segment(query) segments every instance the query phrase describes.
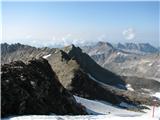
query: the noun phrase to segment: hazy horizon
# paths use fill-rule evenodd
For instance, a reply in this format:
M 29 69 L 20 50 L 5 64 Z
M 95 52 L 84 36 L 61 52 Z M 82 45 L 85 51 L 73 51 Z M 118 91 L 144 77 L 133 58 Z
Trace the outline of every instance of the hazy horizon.
M 150 2 L 101 2 L 95 2 L 2 2 L 2 28 L 3 34 L 2 42 L 13 43 L 18 43 L 26 44 L 34 46 L 49 46 L 54 45 L 83 44 L 95 42 L 102 41 L 113 43 L 123 43 L 127 42 L 138 43 L 149 43 L 157 47 L 160 45 L 159 40 L 159 7 L 160 5 L 158 1 Z

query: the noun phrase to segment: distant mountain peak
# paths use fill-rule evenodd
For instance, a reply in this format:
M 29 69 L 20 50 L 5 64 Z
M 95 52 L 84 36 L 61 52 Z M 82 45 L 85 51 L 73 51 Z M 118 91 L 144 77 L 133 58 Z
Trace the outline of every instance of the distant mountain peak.
M 123 43 L 125 44 L 119 43 L 117 45 L 117 49 L 120 49 L 132 52 L 137 52 L 150 53 L 154 53 L 158 52 L 158 49 L 150 44 L 148 43 L 135 43 L 129 42 L 131 43 Z
M 112 44 L 108 43 L 110 42 L 99 41 L 97 44 L 97 46 L 108 46 L 112 48 L 113 48 Z
M 11 44 L 5 43 L 1 43 L 1 50 L 2 50 L 1 54 L 5 54 L 8 53 L 19 50 L 20 49 L 30 49 L 30 48 L 34 49 L 35 48 L 28 45 L 24 45 L 19 43 Z
M 121 44 L 123 43 L 118 43 L 117 46 L 119 49 L 125 49 L 126 48 L 125 45 Z
M 82 52 L 81 48 L 77 47 L 73 44 L 70 45 L 63 48 L 63 49 L 67 54 L 71 52 L 80 52 L 81 53 Z

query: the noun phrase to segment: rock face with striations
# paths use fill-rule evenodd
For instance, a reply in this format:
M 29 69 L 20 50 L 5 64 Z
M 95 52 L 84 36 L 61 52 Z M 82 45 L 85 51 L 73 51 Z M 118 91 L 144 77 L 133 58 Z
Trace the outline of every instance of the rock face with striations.
M 60 84 L 56 75 L 52 70 L 51 66 L 49 65 L 47 60 L 41 58 L 37 60 L 32 60 L 30 61 L 26 64 L 20 61 L 16 61 L 9 64 L 6 64 L 2 65 L 1 82 L 1 113 L 2 117 L 4 117 L 12 115 L 25 115 L 34 114 L 39 115 L 46 114 L 50 114 L 52 113 L 60 115 L 69 114 L 78 115 L 83 114 L 87 114 L 84 108 L 78 103 L 76 101 L 72 95 Z

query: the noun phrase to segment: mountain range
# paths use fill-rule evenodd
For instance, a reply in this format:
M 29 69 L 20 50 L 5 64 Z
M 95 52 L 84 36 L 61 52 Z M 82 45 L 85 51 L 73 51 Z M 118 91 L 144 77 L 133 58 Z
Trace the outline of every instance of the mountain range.
M 137 43 L 139 44 L 133 43 L 126 43 L 124 44 L 118 43 L 116 47 L 118 49 L 119 49 L 132 52 L 136 52 L 149 53 L 154 53 L 159 51 L 158 48 L 157 48 L 153 46 L 148 43 Z
M 154 47 L 147 43 L 136 44 L 134 43 L 128 43 L 124 44 L 118 43 L 117 45 L 113 45 L 107 42 L 99 42 L 95 45 L 91 46 L 83 46 L 82 48 L 85 53 L 86 53 L 100 65 L 105 68 L 117 74 L 125 76 L 135 76 L 145 78 L 149 78 L 158 80 L 160 77 L 160 57 L 158 49 Z
M 109 102 L 115 105 L 119 106 L 121 102 L 123 102 L 137 106 L 135 110 L 144 108 L 140 105 L 146 104 L 147 105 L 152 105 L 152 102 L 155 97 L 150 96 L 150 94 L 155 92 L 160 91 L 160 82 L 154 79 L 136 76 L 130 76 L 119 74 L 113 70 L 107 69 L 101 65 L 99 61 L 103 62 L 107 60 L 108 61 L 115 61 L 116 55 L 120 53 L 127 54 L 129 59 L 134 59 L 134 57 L 142 56 L 144 59 L 147 55 L 141 56 L 142 55 L 136 53 L 132 53 L 115 48 L 112 44 L 101 42 L 94 46 L 85 46 L 81 48 L 73 45 L 68 46 L 60 49 L 58 48 L 50 48 L 46 47 L 42 48 L 36 48 L 31 46 L 19 44 L 14 44 L 10 45 L 6 43 L 1 44 L 1 60 L 2 68 L 8 65 L 7 71 L 15 71 L 13 62 L 19 61 L 26 66 L 24 70 L 26 71 L 32 69 L 32 71 L 38 71 L 38 73 L 26 73 L 29 77 L 31 74 L 31 77 L 26 79 L 31 80 L 33 77 L 38 80 L 40 75 L 41 77 L 41 73 L 46 73 L 48 69 L 52 69 L 58 78 L 56 78 L 64 88 L 67 91 L 71 94 L 90 99 L 94 99 Z M 16 81 L 16 79 L 23 81 L 20 76 L 17 77 L 13 74 L 6 73 L 5 69 L 2 69 L 2 75 L 6 76 L 1 79 L 5 81 L 10 78 L 15 77 L 15 81 L 12 80 L 15 84 L 22 85 L 24 82 L 16 83 Z M 9 89 L 5 90 L 5 86 L 15 85 L 7 84 L 4 82 L 4 86 L 1 92 L 5 95 L 2 98 L 3 103 L 7 103 L 6 94 Z M 46 64 L 47 60 L 50 66 L 51 67 L 45 68 L 41 64 Z M 47 79 L 48 74 L 43 74 L 42 78 Z M 75 112 L 78 114 L 86 114 L 82 109 L 81 112 Z M 118 58 L 117 59 L 119 64 L 124 61 Z M 39 63 L 40 60 L 42 63 L 40 62 L 40 65 L 32 64 L 29 63 Z M 25 89 L 30 89 L 30 87 L 26 85 Z M 12 98 L 12 94 L 7 96 L 8 98 Z M 160 100 L 159 102 L 157 98 L 157 104 L 160 104 Z M 73 110 L 71 114 L 76 114 Z M 11 91 L 15 89 L 11 87 Z M 17 71 L 21 74 L 20 70 Z M 138 60 L 141 58 L 137 58 Z M 21 65 L 17 67 L 21 67 Z M 28 83 L 25 84 L 28 85 Z M 36 88 L 39 89 L 39 87 Z

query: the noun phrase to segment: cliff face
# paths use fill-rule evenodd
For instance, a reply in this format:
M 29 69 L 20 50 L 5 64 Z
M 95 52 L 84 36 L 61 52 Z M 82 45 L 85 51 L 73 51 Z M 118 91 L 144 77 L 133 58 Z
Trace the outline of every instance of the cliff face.
M 49 65 L 47 60 L 41 58 L 37 60 L 32 60 L 30 61 L 26 64 L 20 61 L 16 61 L 9 64 L 6 64 L 2 65 L 1 82 L 2 86 L 1 91 L 1 105 L 2 117 L 8 116 L 11 115 L 17 115 L 38 114 L 50 114 L 52 113 L 61 115 L 66 114 L 72 114 L 76 115 L 83 114 L 87 114 L 85 110 L 81 105 L 77 103 L 73 96 L 60 84 L 56 75 L 52 70 L 51 66 Z

